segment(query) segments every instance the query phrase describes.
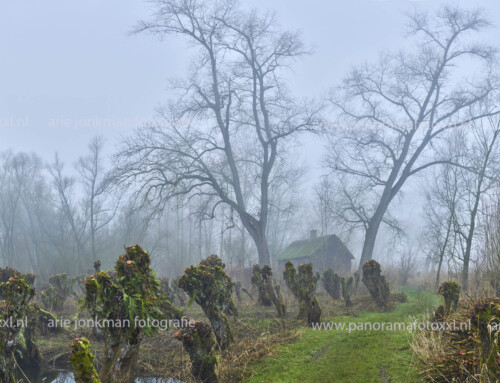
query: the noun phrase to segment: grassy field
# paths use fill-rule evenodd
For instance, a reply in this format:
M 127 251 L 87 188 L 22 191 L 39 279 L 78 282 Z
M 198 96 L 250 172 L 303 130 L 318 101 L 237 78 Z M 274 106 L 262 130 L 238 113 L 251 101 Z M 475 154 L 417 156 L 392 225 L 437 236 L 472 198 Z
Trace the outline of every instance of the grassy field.
M 295 343 L 278 346 L 274 355 L 260 359 L 249 366 L 249 372 L 253 375 L 245 381 L 249 383 L 280 382 L 313 382 L 338 383 L 347 382 L 351 383 L 386 382 L 419 382 L 418 372 L 411 366 L 412 354 L 410 348 L 411 334 L 406 331 L 355 331 L 350 333 L 346 330 L 315 330 L 303 327 L 301 337 Z M 364 312 L 356 316 L 326 317 L 322 321 L 344 323 L 348 326 L 349 322 L 410 322 L 420 317 L 432 307 L 439 305 L 439 297 L 428 292 L 404 291 L 408 296 L 408 301 L 400 304 L 391 312 L 383 313 Z

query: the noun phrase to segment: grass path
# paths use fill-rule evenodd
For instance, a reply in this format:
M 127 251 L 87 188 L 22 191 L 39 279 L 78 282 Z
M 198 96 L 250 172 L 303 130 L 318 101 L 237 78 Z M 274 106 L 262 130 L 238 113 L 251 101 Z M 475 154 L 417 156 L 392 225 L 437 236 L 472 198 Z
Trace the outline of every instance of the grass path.
M 412 382 L 419 382 L 417 371 L 411 365 L 412 355 L 409 344 L 411 335 L 405 331 L 357 331 L 351 332 L 336 330 L 315 330 L 308 328 L 302 328 L 302 335 L 297 342 L 278 347 L 274 356 L 261 359 L 249 366 L 252 375 L 246 383 L 268 383 L 293 382 L 306 383 L 310 382 L 327 383 Z M 406 291 L 408 301 L 397 306 L 393 311 L 386 313 L 361 313 L 357 318 L 348 316 L 324 318 L 324 322 L 334 321 L 340 323 L 359 322 L 410 322 L 425 313 L 428 309 L 437 305 L 439 301 L 438 297 L 428 292 Z

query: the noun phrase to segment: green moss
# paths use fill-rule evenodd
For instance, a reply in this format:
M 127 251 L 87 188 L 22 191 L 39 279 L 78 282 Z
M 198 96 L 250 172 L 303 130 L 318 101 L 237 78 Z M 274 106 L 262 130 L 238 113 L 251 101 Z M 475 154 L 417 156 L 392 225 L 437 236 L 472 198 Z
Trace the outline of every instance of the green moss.
M 141 340 L 141 335 L 152 336 L 158 331 L 158 327 L 152 327 L 153 320 L 161 320 L 167 317 L 178 317 L 182 313 L 169 302 L 161 290 L 159 281 L 154 270 L 150 268 L 151 261 L 149 255 L 138 245 L 125 248 L 125 254 L 121 255 L 116 262 L 114 273 L 101 271 L 87 278 L 84 285 L 86 294 L 81 303 L 80 310 L 87 309 L 92 316 L 110 323 L 119 323 L 119 326 L 103 326 L 101 330 L 103 334 L 105 343 L 105 360 L 101 374 L 101 379 L 105 382 L 126 382 L 129 378 L 138 353 Z M 150 325 L 139 327 L 139 320 L 146 320 Z
M 488 370 L 495 374 L 499 373 L 500 371 L 499 361 L 500 359 L 498 343 L 498 337 L 499 333 L 498 329 L 500 325 L 500 300 L 497 298 L 485 298 L 480 300 L 474 305 L 471 316 L 473 325 L 478 330 L 478 338 L 481 350 L 481 363 L 487 366 Z
M 301 241 L 294 246 L 292 245 L 280 253 L 277 258 L 279 260 L 288 260 L 305 257 L 309 257 L 313 255 L 329 240 L 328 236 L 324 236 L 313 240 L 309 240 Z
M 16 344 L 16 339 L 22 328 L 27 311 L 29 302 L 33 297 L 35 292 L 25 279 L 30 280 L 30 278 L 9 267 L 5 268 L 0 268 L 0 320 L 7 321 L 8 325 L 4 326 L 0 326 L 0 381 L 3 383 L 10 383 L 15 381 L 14 375 L 15 363 L 14 355 Z
M 174 337 L 182 342 L 184 348 L 188 353 L 190 357 L 192 366 L 192 374 L 198 381 L 206 383 L 216 383 L 218 380 L 215 372 L 215 368 L 217 364 L 217 358 L 215 352 L 215 343 L 210 326 L 207 325 L 197 320 L 192 327 L 190 326 L 182 329 L 175 333 Z
M 101 383 L 93 364 L 94 356 L 91 352 L 89 341 L 85 338 L 77 338 L 70 344 L 71 354 L 70 358 L 74 372 L 75 382 L 78 383 Z
M 452 311 L 456 311 L 458 305 L 460 290 L 460 286 L 456 282 L 452 281 L 444 281 L 440 286 L 438 292 L 443 296 L 444 300 L 444 304 L 445 316 L 450 314 Z
M 337 300 L 335 299 L 340 299 L 341 287 L 340 277 L 330 268 L 329 268 L 323 272 L 323 276 L 322 281 L 325 289 L 332 299 Z
M 224 349 L 232 342 L 233 338 L 226 312 L 230 312 L 236 314 L 236 307 L 232 298 L 233 283 L 231 279 L 224 271 L 225 265 L 216 255 L 212 255 L 201 261 L 198 266 L 192 265 L 184 270 L 184 273 L 179 280 L 179 286 L 188 294 L 191 299 L 201 306 L 204 312 L 211 323 L 219 346 Z
M 296 270 L 291 261 L 288 261 L 283 272 L 283 277 L 288 287 L 299 301 L 300 307 L 299 315 L 301 318 L 304 313 L 307 318 L 308 325 L 319 322 L 321 315 L 321 310 L 318 301 L 314 294 L 316 288 L 316 284 L 320 277 L 318 272 L 313 273 L 313 267 L 311 263 L 299 265 Z

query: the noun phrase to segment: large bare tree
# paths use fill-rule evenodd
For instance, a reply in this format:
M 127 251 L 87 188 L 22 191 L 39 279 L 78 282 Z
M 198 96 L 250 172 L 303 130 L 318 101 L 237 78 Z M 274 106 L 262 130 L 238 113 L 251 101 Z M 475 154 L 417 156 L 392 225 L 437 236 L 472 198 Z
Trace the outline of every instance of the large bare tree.
M 359 266 L 372 257 L 378 232 L 390 205 L 408 179 L 435 164 L 450 162 L 448 158 L 437 158 L 432 154 L 439 138 L 443 137 L 449 130 L 498 113 L 497 109 L 487 102 L 497 87 L 493 70 L 495 59 L 495 50 L 481 42 L 474 42 L 475 35 L 490 25 L 480 11 L 472 11 L 451 7 L 444 7 L 434 15 L 416 13 L 409 17 L 408 44 L 412 45 L 412 51 L 392 54 L 382 54 L 377 64 L 363 66 L 353 70 L 336 90 L 332 92 L 331 102 L 339 113 L 341 123 L 348 128 L 336 129 L 328 155 L 328 165 L 334 173 L 361 180 L 362 185 L 370 190 L 369 206 L 365 206 L 364 211 L 370 212 L 365 227 L 365 238 Z
M 169 107 L 161 109 L 159 122 L 138 130 L 135 135 L 124 142 L 123 148 L 116 157 L 115 177 L 121 184 L 140 185 L 138 193 L 143 201 L 154 204 L 159 208 L 168 200 L 177 196 L 203 196 L 211 200 L 213 209 L 222 204 L 230 205 L 256 244 L 260 264 L 271 264 L 266 234 L 270 204 L 270 190 L 277 162 L 285 159 L 290 140 L 300 132 L 311 130 L 317 126 L 317 109 L 293 99 L 288 93 L 283 71 L 306 53 L 298 34 L 279 30 L 274 15 L 242 12 L 234 1 L 175 0 L 158 0 L 153 2 L 156 11 L 153 20 L 139 24 L 137 31 L 149 32 L 161 38 L 170 35 L 185 37 L 197 54 L 190 66 L 190 74 L 186 79 L 175 83 L 179 96 Z M 242 189 L 242 171 L 243 167 L 254 184 L 252 198 L 245 200 Z

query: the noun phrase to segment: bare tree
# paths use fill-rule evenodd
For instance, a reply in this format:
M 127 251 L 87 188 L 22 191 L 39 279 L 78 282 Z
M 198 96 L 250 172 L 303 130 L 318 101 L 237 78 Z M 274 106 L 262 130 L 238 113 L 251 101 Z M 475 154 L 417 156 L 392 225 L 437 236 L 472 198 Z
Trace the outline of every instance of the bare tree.
M 332 219 L 330 211 L 333 200 L 334 202 L 334 197 L 332 189 L 332 185 L 328 177 L 322 177 L 321 181 L 316 185 L 314 187 L 314 198 L 313 207 L 317 217 L 319 218 L 319 220 L 321 231 L 321 235 L 325 235 L 329 234 L 329 227 Z
M 417 259 L 415 256 L 414 250 L 411 248 L 403 251 L 399 260 L 400 282 L 401 286 L 406 286 L 410 278 L 414 276 L 417 266 Z
M 85 196 L 83 201 L 85 214 L 88 222 L 92 261 L 96 261 L 98 258 L 96 246 L 96 237 L 100 231 L 108 225 L 114 217 L 118 208 L 119 202 L 119 198 L 112 198 L 111 192 L 111 184 L 106 177 L 106 172 L 103 162 L 103 148 L 104 144 L 102 136 L 93 137 L 88 146 L 89 153 L 85 156 L 80 157 L 76 165 Z
M 480 252 L 483 269 L 481 270 L 493 289 L 497 297 L 500 297 L 500 203 L 497 195 L 495 202 L 490 206 L 486 215 L 485 216 L 485 239 L 480 248 Z
M 0 194 L 0 210 L 1 234 L 0 241 L 2 256 L 7 265 L 12 265 L 15 257 L 15 231 L 22 190 L 16 182 L 19 178 L 15 176 L 16 168 L 15 164 L 16 162 L 14 153 L 7 152 L 2 155 L 2 164 L 0 184 L 2 190 Z
M 364 179 L 357 179 L 345 174 L 332 174 L 324 177 L 320 184 L 316 186 L 316 209 L 322 221 L 330 222 L 335 225 L 336 233 L 346 240 L 351 237 L 354 232 L 359 231 L 366 233 L 369 227 L 370 219 L 374 213 L 375 197 L 372 192 L 373 188 L 371 184 Z M 404 236 L 404 231 L 397 219 L 388 212 L 383 217 L 382 221 L 391 231 L 393 235 L 393 242 Z
M 72 199 L 74 190 L 75 178 L 64 175 L 64 164 L 56 153 L 53 164 L 48 167 L 52 178 L 52 186 L 56 194 L 56 209 L 58 209 L 63 220 L 59 231 L 64 234 L 66 223 L 70 229 L 71 236 L 76 246 L 75 253 L 78 258 L 80 266 L 86 257 L 85 243 L 86 225 L 78 210 L 77 205 Z
M 458 181 L 455 170 L 458 169 L 452 165 L 445 164 L 436 175 L 430 189 L 426 194 L 426 203 L 424 211 L 425 221 L 425 228 L 423 234 L 423 248 L 429 261 L 437 264 L 437 269 L 435 283 L 435 289 L 439 287 L 442 268 L 445 261 L 454 258 L 454 251 L 456 247 L 456 238 L 454 227 L 456 206 L 458 202 Z
M 445 6 L 434 16 L 417 13 L 409 18 L 408 42 L 414 41 L 414 50 L 410 53 L 382 54 L 377 65 L 356 68 L 346 77 L 341 86 L 332 93 L 331 102 L 340 113 L 342 123 L 351 125 L 350 129 L 337 130 L 329 150 L 328 165 L 333 172 L 364 180 L 371 187 L 375 203 L 369 207 L 370 212 L 359 266 L 372 257 L 377 234 L 389 207 L 409 178 L 436 164 L 450 162 L 450 159 L 432 157 L 432 150 L 438 139 L 449 130 L 499 112 L 486 101 L 497 87 L 492 71 L 495 58 L 494 49 L 482 43 L 475 43 L 470 37 L 490 25 L 480 11 L 471 11 Z M 462 63 L 474 60 L 475 64 L 467 66 L 473 69 L 475 78 L 469 77 Z
M 460 168 L 459 173 L 461 180 L 461 202 L 454 214 L 454 229 L 459 238 L 461 245 L 458 255 L 462 267 L 461 278 L 461 285 L 464 290 L 468 289 L 469 272 L 474 241 L 481 233 L 478 223 L 483 213 L 482 205 L 490 199 L 491 195 L 500 184 L 497 175 L 500 168 L 500 154 L 498 148 L 498 137 L 500 133 L 500 121 L 489 120 L 476 124 L 470 144 L 463 143 L 462 147 L 465 152 L 462 156 L 466 166 Z
M 41 233 L 36 229 L 35 217 L 36 203 L 40 201 L 39 197 L 47 197 L 41 177 L 42 162 L 35 154 L 13 153 L 9 151 L 2 154 L 0 158 L 0 252 L 7 265 L 17 265 L 31 271 L 37 262 L 36 249 L 42 240 L 40 237 Z M 22 256 L 28 252 L 28 257 Z
M 318 123 L 317 116 L 318 110 L 296 102 L 288 93 L 284 79 L 284 70 L 306 53 L 298 34 L 279 31 L 274 15 L 261 16 L 254 12 L 246 13 L 239 10 L 233 0 L 214 2 L 199 0 L 158 0 L 153 2 L 156 8 L 154 20 L 140 24 L 136 31 L 147 31 L 161 38 L 173 34 L 182 36 L 197 50 L 198 56 L 192 63 L 190 77 L 175 84 L 181 93 L 176 103 L 159 112 L 165 121 L 136 131 L 135 136 L 125 141 L 123 148 L 116 157 L 115 178 L 123 184 L 140 185 L 138 193 L 146 203 L 155 203 L 159 209 L 168 200 L 177 196 L 204 196 L 212 201 L 213 211 L 221 204 L 230 205 L 256 244 L 260 265 L 271 263 L 266 235 L 270 203 L 269 191 L 277 161 L 285 158 L 290 139 L 300 132 L 312 130 Z M 245 201 L 242 189 L 242 168 L 245 168 L 255 187 L 255 192 L 249 201 Z
M 500 121 L 491 118 L 473 123 L 470 130 L 457 130 L 449 144 L 449 156 L 455 158 L 455 165 L 444 165 L 432 192 L 434 197 L 430 202 L 445 209 L 442 215 L 433 214 L 434 218 L 443 220 L 438 224 L 431 220 L 442 237 L 437 240 L 438 248 L 438 253 L 442 258 L 446 252 L 452 261 L 458 263 L 461 269 L 461 285 L 464 290 L 468 289 L 469 272 L 475 241 L 482 236 L 482 229 L 479 224 L 483 215 L 484 206 L 488 205 L 499 184 L 497 175 L 500 168 L 500 152 L 498 148 L 498 137 L 500 133 Z M 433 208 L 435 214 L 438 208 Z M 438 266 L 442 264 L 441 258 Z

